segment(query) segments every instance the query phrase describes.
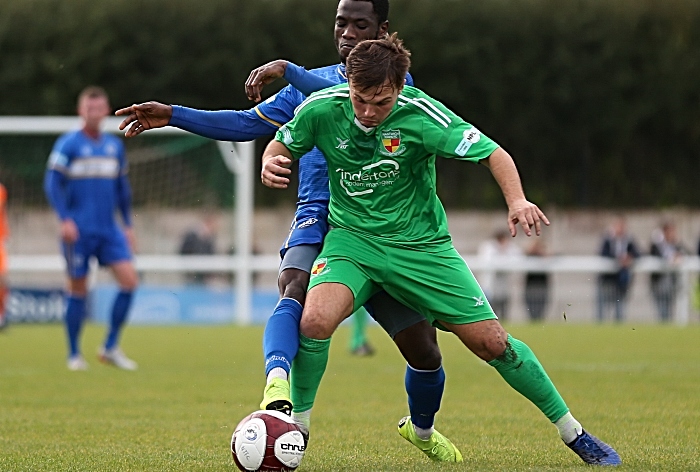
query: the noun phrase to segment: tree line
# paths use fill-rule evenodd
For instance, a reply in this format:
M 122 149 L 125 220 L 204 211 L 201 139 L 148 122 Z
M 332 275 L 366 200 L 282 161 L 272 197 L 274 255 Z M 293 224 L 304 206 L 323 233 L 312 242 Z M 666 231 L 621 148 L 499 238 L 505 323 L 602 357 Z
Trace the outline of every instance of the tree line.
M 700 158 L 700 2 L 693 0 L 517 0 L 391 0 L 391 29 L 399 32 L 412 52 L 412 72 L 417 86 L 436 97 L 502 145 L 515 157 L 529 197 L 545 206 L 627 208 L 681 206 L 700 207 Z M 76 95 L 86 84 L 99 84 L 108 89 L 115 107 L 150 99 L 208 109 L 251 108 L 242 88 L 251 69 L 274 58 L 287 58 L 310 69 L 337 62 L 332 33 L 336 2 L 327 0 L 142 0 L 120 1 L 70 0 L 4 0 L 0 6 L 0 53 L 5 67 L 0 68 L 0 115 L 62 115 L 74 113 Z M 438 161 L 438 187 L 445 206 L 498 208 L 504 203 L 486 168 L 444 159 Z M 271 204 L 280 195 L 258 187 L 258 202 Z M 2 167 L 12 166 L 5 156 L 0 156 Z M 291 190 L 284 198 L 294 200 Z

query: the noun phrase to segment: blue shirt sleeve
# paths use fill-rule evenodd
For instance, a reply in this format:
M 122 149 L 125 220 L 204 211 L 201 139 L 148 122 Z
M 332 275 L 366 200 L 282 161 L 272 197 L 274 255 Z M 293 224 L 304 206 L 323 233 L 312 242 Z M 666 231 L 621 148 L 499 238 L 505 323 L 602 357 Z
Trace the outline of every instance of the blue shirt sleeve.
M 68 170 L 70 158 L 70 147 L 67 135 L 63 135 L 55 143 L 49 158 L 44 178 L 44 191 L 48 201 L 58 216 L 62 221 L 68 218 L 67 199 L 65 188 L 67 178 L 65 172 Z
M 267 122 L 258 115 L 254 109 L 241 111 L 235 110 L 208 111 L 173 105 L 173 113 L 169 125 L 209 138 L 217 140 L 239 142 L 252 140 L 256 138 L 273 134 L 277 126 Z
M 406 77 L 406 85 L 413 86 L 414 86 L 414 82 L 412 77 L 411 74 L 407 72 Z
M 117 180 L 117 203 L 125 226 L 130 227 L 132 226 L 131 210 L 132 194 L 129 180 L 127 176 L 128 168 L 128 161 L 127 161 L 123 145 L 120 141 L 119 144 L 120 148 L 119 152 L 120 167 L 120 174 Z
M 338 83 L 326 78 L 308 71 L 304 68 L 295 64 L 288 62 L 285 70 L 284 79 L 288 81 L 291 85 L 307 96 L 314 92 L 336 85 Z

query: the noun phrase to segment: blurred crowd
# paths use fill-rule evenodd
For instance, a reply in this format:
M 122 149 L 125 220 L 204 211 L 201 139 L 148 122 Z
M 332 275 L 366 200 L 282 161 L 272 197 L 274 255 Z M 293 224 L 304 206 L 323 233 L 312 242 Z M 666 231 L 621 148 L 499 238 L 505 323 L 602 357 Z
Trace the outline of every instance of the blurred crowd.
M 649 273 L 649 292 L 654 303 L 658 322 L 672 322 L 681 289 L 679 267 L 684 255 L 700 255 L 700 237 L 695 247 L 691 248 L 679 239 L 676 223 L 670 220 L 662 220 L 649 236 L 649 244 L 645 247 L 640 244 L 638 238 L 629 231 L 625 217 L 618 214 L 601 237 L 598 255 L 614 261 L 614 270 L 598 274 L 596 285 L 596 321 L 601 322 L 609 320 L 620 322 L 625 320 L 628 297 L 634 281 L 634 265 L 641 256 L 651 256 L 659 260 L 658 268 Z M 512 262 L 524 257 L 546 258 L 553 255 L 548 250 L 544 239 L 535 237 L 524 251 L 506 231 L 497 231 L 479 246 L 478 256 L 487 262 L 497 258 L 507 258 Z M 524 284 L 524 300 L 529 321 L 541 321 L 545 316 L 550 296 L 550 274 L 544 270 L 526 272 Z M 511 291 L 510 272 L 494 270 L 481 273 L 477 277 L 497 315 L 503 320 L 508 320 Z M 691 288 L 695 301 L 700 300 L 700 279 Z

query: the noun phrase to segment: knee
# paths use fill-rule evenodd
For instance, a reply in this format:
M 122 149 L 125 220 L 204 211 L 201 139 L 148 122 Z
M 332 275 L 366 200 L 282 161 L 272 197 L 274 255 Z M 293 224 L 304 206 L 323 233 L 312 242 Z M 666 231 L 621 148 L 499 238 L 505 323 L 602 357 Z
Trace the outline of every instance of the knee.
M 409 365 L 413 368 L 419 370 L 434 370 L 439 368 L 442 362 L 442 356 L 437 341 L 436 330 L 426 321 L 416 324 L 399 332 L 394 337 L 394 341 Z
M 125 292 L 131 292 L 135 291 L 139 284 L 139 280 L 138 276 L 135 272 L 133 275 L 127 278 L 120 283 L 120 289 Z
M 295 299 L 297 301 L 303 306 L 305 302 L 307 289 L 309 280 L 308 274 L 299 270 L 289 271 L 291 270 L 285 270 L 280 275 L 278 283 L 279 290 L 282 297 Z
M 491 334 L 491 335 L 483 337 L 478 348 L 478 352 L 474 352 L 483 360 L 489 362 L 502 356 L 506 350 L 507 346 L 507 334 L 504 329 L 499 331 Z
M 305 308 L 302 317 L 300 324 L 300 332 L 308 338 L 315 339 L 327 339 L 331 337 L 335 328 L 323 314 L 317 310 Z

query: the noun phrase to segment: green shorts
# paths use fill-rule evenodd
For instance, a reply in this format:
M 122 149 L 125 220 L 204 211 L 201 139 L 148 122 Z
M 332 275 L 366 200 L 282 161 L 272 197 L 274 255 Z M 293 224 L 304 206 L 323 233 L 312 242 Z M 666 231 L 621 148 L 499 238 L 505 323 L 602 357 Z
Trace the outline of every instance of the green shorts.
M 370 296 L 382 289 L 399 302 L 421 313 L 434 325 L 441 328 L 440 321 L 456 324 L 465 324 L 497 318 L 478 283 L 465 262 L 453 247 L 436 252 L 431 252 L 403 247 L 390 246 L 369 238 L 359 236 L 347 230 L 335 228 L 327 234 L 321 251 L 312 268 L 309 289 L 323 283 L 340 283 L 345 285 L 353 292 L 355 310 L 364 304 Z

